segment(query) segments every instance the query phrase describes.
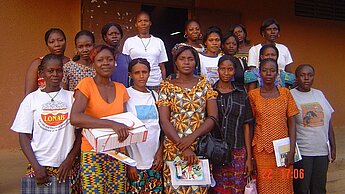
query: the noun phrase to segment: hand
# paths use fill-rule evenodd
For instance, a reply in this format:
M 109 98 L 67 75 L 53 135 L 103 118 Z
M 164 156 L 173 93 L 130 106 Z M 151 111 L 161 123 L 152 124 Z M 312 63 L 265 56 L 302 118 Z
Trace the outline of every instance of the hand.
M 183 160 L 187 162 L 188 165 L 196 164 L 198 161 L 198 159 L 196 155 L 191 149 L 188 148 L 186 149 L 182 152 Z
M 43 167 L 39 165 L 38 167 L 34 168 L 35 177 L 37 182 L 37 184 L 43 184 L 48 182 L 48 175 L 45 167 Z
M 137 169 L 136 168 L 136 167 L 127 166 L 127 175 L 130 180 L 134 181 L 138 181 L 139 179 L 139 174 Z
M 73 166 L 74 158 L 68 157 L 61 163 L 61 164 L 58 169 L 58 176 L 57 178 L 60 183 L 65 181 L 68 180 L 68 175 L 69 177 Z
M 193 143 L 195 141 L 195 137 L 194 139 L 193 135 L 190 134 L 190 135 L 184 137 L 179 140 L 176 145 L 178 149 L 182 152 L 186 149 L 190 147 Z
M 129 127 L 121 123 L 114 122 L 114 124 L 112 128 L 114 131 L 118 136 L 118 138 L 119 142 L 123 142 L 128 137 L 129 133 L 128 131 Z
M 151 168 L 152 170 L 159 171 L 162 169 L 163 165 L 163 149 L 158 149 L 158 150 L 155 155 L 154 158 L 154 162 L 152 167 Z
M 244 172 L 244 177 L 245 179 L 249 177 L 252 173 L 253 169 L 253 163 L 251 158 L 249 158 L 246 160 Z
M 331 162 L 330 160 L 331 163 L 335 161 L 336 157 L 336 150 L 332 148 L 331 151 Z
M 285 160 L 285 167 L 287 168 L 294 163 L 294 152 L 288 152 Z

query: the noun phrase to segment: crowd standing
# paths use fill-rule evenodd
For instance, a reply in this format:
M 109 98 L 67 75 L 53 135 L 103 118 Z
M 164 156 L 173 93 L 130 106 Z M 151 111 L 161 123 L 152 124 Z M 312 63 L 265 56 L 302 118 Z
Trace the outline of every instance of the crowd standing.
M 105 44 L 96 45 L 94 35 L 85 29 L 77 33 L 74 39 L 76 54 L 72 59 L 65 57 L 66 37 L 62 29 L 52 28 L 45 33 L 45 42 L 50 53 L 34 60 L 28 69 L 25 81 L 25 97 L 19 108 L 11 129 L 19 134 L 20 146 L 29 163 L 25 176 L 34 177 L 38 185 L 47 185 L 52 177 L 61 182 L 70 182 L 70 193 L 243 193 L 248 179 L 253 178 L 257 180 L 258 193 L 295 193 L 299 194 L 316 193 L 326 193 L 326 179 L 328 164 L 336 159 L 336 147 L 332 121 L 333 108 L 321 91 L 312 87 L 315 74 L 314 66 L 307 64 L 299 65 L 293 75 L 291 65 L 293 61 L 288 47 L 277 42 L 281 31 L 280 24 L 274 19 L 264 19 L 259 31 L 263 38 L 262 42 L 253 46 L 248 39 L 248 32 L 243 24 L 235 24 L 223 35 L 219 27 L 211 26 L 202 34 L 199 21 L 189 19 L 185 25 L 184 34 L 185 42 L 176 44 L 172 50 L 174 67 L 174 76 L 167 76 L 164 63 L 168 61 L 164 42 L 150 33 L 151 22 L 149 13 L 141 12 L 136 15 L 135 24 L 137 35 L 126 39 L 122 48 L 121 41 L 124 35 L 121 26 L 115 23 L 106 23 L 100 31 Z M 181 157 L 189 166 L 199 162 L 197 145 L 200 138 L 213 131 L 217 127 L 228 147 L 228 151 L 231 159 L 220 164 L 210 164 L 212 185 L 172 185 L 170 168 L 167 163 Z M 129 111 L 145 124 L 148 130 L 148 141 L 116 149 L 137 161 L 137 167 L 129 166 L 103 153 L 96 153 L 81 132 L 85 128 L 111 128 L 118 136 L 120 142 L 124 141 L 130 133 L 130 127 L 120 123 L 101 118 Z M 290 150 L 286 156 L 285 166 L 277 167 L 272 141 L 288 137 L 290 141 Z M 295 147 L 296 143 L 300 149 L 302 160 L 294 162 Z M 296 171 L 299 176 L 290 176 Z

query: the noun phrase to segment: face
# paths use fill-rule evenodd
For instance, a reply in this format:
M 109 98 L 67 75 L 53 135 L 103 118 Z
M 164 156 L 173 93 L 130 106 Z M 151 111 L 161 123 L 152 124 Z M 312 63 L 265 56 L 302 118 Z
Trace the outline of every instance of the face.
M 221 63 L 220 64 L 218 68 L 219 78 L 222 82 L 230 82 L 235 73 L 235 66 L 230 60 L 226 60 Z
M 91 37 L 84 35 L 80 36 L 79 36 L 76 41 L 76 47 L 77 51 L 81 58 L 82 59 L 86 60 L 90 59 L 89 55 L 92 48 L 93 48 L 94 44 Z
M 217 33 L 211 33 L 210 36 L 209 34 L 205 43 L 207 50 L 208 51 L 212 53 L 218 53 L 220 49 L 221 44 L 220 37 Z
M 61 33 L 57 32 L 52 32 L 48 38 L 47 45 L 48 48 L 51 53 L 57 55 L 63 55 L 65 51 L 66 45 L 66 41 Z
M 275 43 L 279 36 L 279 32 L 278 27 L 276 24 L 272 24 L 265 28 L 265 29 L 263 33 L 264 38 L 265 38 L 267 41 Z
M 187 75 L 193 73 L 194 67 L 195 69 L 196 62 L 194 57 L 191 51 L 189 50 L 185 50 L 178 56 L 175 62 L 176 65 L 179 72 L 179 73 Z
M 49 87 L 55 87 L 60 86 L 63 76 L 63 66 L 60 60 L 53 59 L 48 61 L 47 62 L 44 66 L 43 70 L 40 73 L 46 82 L 46 86 Z
M 134 65 L 130 73 L 130 77 L 132 78 L 134 85 L 135 86 L 140 88 L 145 87 L 149 76 L 149 70 L 147 66 L 143 64 L 139 63 L 135 65 Z
M 238 38 L 239 42 L 243 42 L 245 40 L 246 36 L 245 32 L 243 31 L 242 27 L 239 26 L 235 28 L 233 32 L 233 35 L 234 33 L 237 38 Z
M 105 38 L 107 44 L 111 46 L 116 47 L 119 43 L 122 38 L 121 34 L 118 28 L 114 26 L 111 26 L 108 31 L 104 38 Z
M 139 34 L 148 34 L 150 30 L 150 27 L 152 24 L 150 20 L 150 17 L 146 14 L 141 14 L 137 17 L 135 25 L 137 29 Z
M 97 75 L 101 76 L 102 77 L 110 77 L 113 72 L 114 68 L 114 56 L 112 52 L 106 49 L 104 49 L 96 55 L 94 61 L 94 67 L 96 71 Z
M 261 60 L 269 58 L 275 60 L 277 60 L 278 57 L 276 52 L 275 49 L 271 48 L 266 48 L 268 49 L 265 49 L 262 55 L 260 55 Z
M 274 62 L 268 62 L 270 61 L 263 63 L 260 72 L 260 74 L 263 80 L 264 84 L 274 84 L 278 72 L 277 71 L 276 64 L 275 66 Z
M 232 36 L 228 38 L 223 44 L 223 51 L 224 53 L 229 55 L 233 55 L 237 53 L 238 46 L 236 40 L 234 39 L 236 38 Z
M 304 66 L 300 71 L 298 76 L 297 74 L 298 87 L 300 90 L 305 91 L 310 91 L 311 88 L 313 84 L 314 78 L 314 72 L 312 68 L 307 66 Z
M 195 41 L 199 39 L 200 37 L 201 32 L 200 30 L 200 26 L 195 22 L 191 22 L 187 27 L 185 30 L 185 35 L 186 33 L 187 38 L 193 41 Z

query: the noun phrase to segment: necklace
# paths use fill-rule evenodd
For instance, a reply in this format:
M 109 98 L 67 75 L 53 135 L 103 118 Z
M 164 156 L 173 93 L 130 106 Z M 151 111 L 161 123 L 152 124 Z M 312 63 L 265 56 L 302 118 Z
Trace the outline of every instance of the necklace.
M 55 97 L 57 97 L 57 96 L 61 90 L 61 88 L 53 97 L 48 93 L 47 93 L 49 97 L 50 97 L 52 102 L 53 102 Z
M 141 37 L 140 39 L 143 46 L 144 46 L 145 52 L 147 52 L 147 48 L 150 43 L 151 37 L 151 35 L 148 42 L 146 45 L 145 45 Z

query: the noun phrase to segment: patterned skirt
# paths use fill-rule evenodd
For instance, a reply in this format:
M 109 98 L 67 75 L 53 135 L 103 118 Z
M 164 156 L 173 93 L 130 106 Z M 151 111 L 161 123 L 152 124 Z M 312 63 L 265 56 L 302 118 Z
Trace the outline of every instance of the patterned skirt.
M 105 154 L 97 153 L 89 151 L 91 152 L 81 152 L 81 169 L 80 174 L 81 178 L 82 190 L 84 194 L 95 193 L 115 193 L 119 194 L 126 193 L 126 184 L 127 180 L 126 175 L 126 166 L 121 162 Z
M 130 194 L 148 194 L 146 193 L 155 194 L 161 194 L 163 191 L 163 184 L 161 174 L 161 172 L 149 169 L 145 169 L 147 170 L 138 170 L 139 176 L 139 180 L 137 181 L 132 181 L 128 178 L 128 184 L 127 193 Z
M 244 179 L 244 173 L 246 158 L 246 152 L 245 148 L 236 148 L 231 150 L 231 154 L 232 158 L 231 164 L 221 165 L 219 166 L 213 165 L 213 176 L 216 182 L 216 186 L 212 188 L 211 189 L 211 193 L 224 194 L 230 193 L 233 194 L 239 194 L 244 192 L 244 190 L 246 183 L 246 179 Z

